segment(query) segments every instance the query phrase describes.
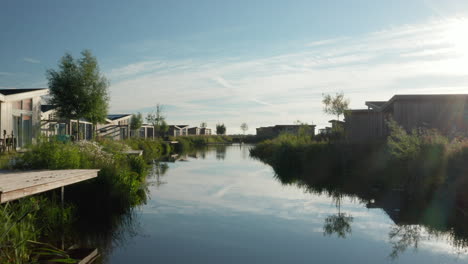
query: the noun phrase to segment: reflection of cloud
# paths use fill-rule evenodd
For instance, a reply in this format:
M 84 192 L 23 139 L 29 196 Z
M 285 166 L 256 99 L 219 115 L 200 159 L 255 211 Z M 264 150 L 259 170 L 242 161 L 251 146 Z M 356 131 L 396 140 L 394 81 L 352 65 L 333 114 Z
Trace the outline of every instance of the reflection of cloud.
M 271 168 L 256 161 L 242 158 L 242 151 L 238 146 L 227 147 L 227 158 L 222 162 L 216 161 L 216 153 L 214 149 L 206 153 L 206 159 L 172 165 L 165 177 L 168 184 L 162 186 L 158 189 L 151 189 L 152 198 L 145 210 L 145 214 L 171 215 L 175 214 L 182 215 L 184 219 L 188 219 L 192 216 L 199 215 L 240 216 L 264 216 L 275 221 L 284 221 L 285 225 L 298 222 L 301 228 L 306 227 L 308 232 L 323 233 L 323 225 L 327 217 L 338 213 L 333 199 L 324 195 L 309 193 L 292 185 L 282 185 L 277 181 L 273 179 L 274 172 Z M 351 197 L 343 197 L 340 209 L 343 215 L 349 216 L 353 218 L 351 225 L 353 239 L 362 239 L 387 245 L 389 241 L 388 235 L 394 224 L 382 209 L 368 209 L 356 199 Z M 421 227 L 421 232 L 423 239 L 420 244 L 419 251 L 452 254 L 454 249 L 443 239 L 429 239 L 428 231 Z M 465 255 L 458 256 L 464 259 Z

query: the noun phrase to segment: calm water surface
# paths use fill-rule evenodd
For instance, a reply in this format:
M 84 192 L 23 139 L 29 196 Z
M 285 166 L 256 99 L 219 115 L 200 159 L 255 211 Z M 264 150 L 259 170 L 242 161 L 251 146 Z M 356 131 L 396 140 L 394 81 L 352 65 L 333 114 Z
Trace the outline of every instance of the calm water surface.
M 153 175 L 149 179 L 149 199 L 147 204 L 136 210 L 133 218 L 121 231 L 112 248 L 103 259 L 108 263 L 466 263 L 468 259 L 466 252 L 451 245 L 449 236 L 429 234 L 423 227 L 417 226 L 398 227 L 383 210 L 378 208 L 370 209 L 356 199 L 345 197 L 338 200 L 329 196 L 308 193 L 302 188 L 292 185 L 283 185 L 275 179 L 274 171 L 268 166 L 249 157 L 248 146 L 218 146 L 185 158 L 184 162 L 166 163 L 154 169 Z M 389 234 L 395 234 L 391 239 Z

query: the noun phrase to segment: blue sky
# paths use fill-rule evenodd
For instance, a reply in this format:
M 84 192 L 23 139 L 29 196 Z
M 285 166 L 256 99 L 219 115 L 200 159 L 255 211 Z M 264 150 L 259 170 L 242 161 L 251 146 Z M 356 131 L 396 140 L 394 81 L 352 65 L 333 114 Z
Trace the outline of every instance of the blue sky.
M 362 108 L 365 100 L 385 100 L 397 93 L 465 93 L 468 82 L 468 1 L 404 0 L 382 1 L 369 0 L 353 1 L 272 1 L 175 1 L 21 1 L 0 0 L 0 87 L 18 88 L 33 87 L 46 87 L 45 70 L 56 67 L 58 59 L 66 52 L 76 55 L 83 49 L 90 49 L 98 58 L 102 71 L 111 81 L 111 113 L 119 113 L 151 110 L 158 103 L 165 105 L 168 122 L 195 125 L 205 121 L 212 127 L 219 122 L 225 123 L 230 133 L 237 133 L 242 122 L 248 122 L 252 134 L 258 126 L 293 123 L 296 119 L 323 127 L 331 117 L 322 113 L 321 97 L 323 93 L 344 92 L 351 100 L 351 107 Z

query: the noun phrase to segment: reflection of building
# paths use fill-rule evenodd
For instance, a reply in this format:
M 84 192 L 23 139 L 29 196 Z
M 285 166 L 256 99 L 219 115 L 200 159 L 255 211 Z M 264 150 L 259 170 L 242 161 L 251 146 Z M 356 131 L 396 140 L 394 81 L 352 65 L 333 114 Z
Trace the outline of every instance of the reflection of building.
M 294 134 L 298 134 L 301 128 L 305 129 L 309 134 L 313 136 L 315 133 L 315 125 L 276 125 L 274 126 L 257 128 L 257 135 L 258 137 L 267 138 L 273 138 L 278 136 L 281 134 L 285 133 Z
M 445 135 L 468 134 L 468 94 L 435 94 L 433 95 L 395 95 L 388 101 L 366 101 L 367 109 L 350 110 L 345 113 L 345 129 L 349 140 L 354 141 L 360 141 L 384 139 L 389 135 L 389 130 L 386 122 L 391 119 L 395 120 L 398 124 L 408 131 L 418 128 L 425 128 L 436 129 Z
M 16 147 L 22 148 L 26 145 L 34 142 L 38 135 L 37 130 L 40 126 L 41 104 L 41 96 L 48 94 L 48 89 L 42 88 L 37 89 L 0 89 L 0 131 L 2 131 L 2 140 L 9 136 L 9 142 L 16 142 Z

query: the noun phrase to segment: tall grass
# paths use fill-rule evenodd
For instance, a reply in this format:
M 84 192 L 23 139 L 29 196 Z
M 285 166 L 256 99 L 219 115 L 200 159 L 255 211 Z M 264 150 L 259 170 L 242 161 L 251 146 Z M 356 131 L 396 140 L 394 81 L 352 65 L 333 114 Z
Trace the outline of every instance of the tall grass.
M 44 141 L 30 147 L 28 151 L 17 158 L 16 169 L 100 169 L 98 177 L 66 188 L 66 199 L 69 210 L 62 211 L 53 198 L 53 191 L 42 196 L 50 198 L 38 202 L 40 210 L 28 214 L 17 223 L 21 232 L 11 231 L 5 241 L 11 241 L 13 253 L 21 249 L 12 259 L 25 259 L 25 256 L 31 253 L 31 247 L 23 243 L 19 245 L 18 241 L 41 239 L 52 239 L 53 234 L 57 234 L 62 227 L 56 225 L 64 221 L 73 222 L 73 219 L 80 218 L 80 222 L 92 222 L 98 214 L 101 218 L 110 217 L 115 214 L 123 214 L 133 207 L 146 202 L 146 176 L 148 172 L 149 166 L 145 159 L 140 156 L 131 156 L 122 152 L 131 148 L 124 143 L 111 141 L 91 142 L 85 141 L 73 143 L 68 142 Z M 27 199 L 11 204 L 16 208 L 5 206 L 1 217 L 14 219 L 18 218 L 16 212 L 17 208 L 28 208 Z M 34 231 L 31 236 L 25 236 L 30 229 Z M 25 221 L 31 218 L 31 221 Z
M 17 201 L 7 203 L 0 206 L 0 263 L 34 263 L 34 244 L 36 240 L 46 237 L 49 241 L 53 241 L 58 238 L 53 236 L 59 231 L 66 232 L 72 222 L 73 207 L 69 206 L 62 208 L 56 199 L 46 197 L 44 194 L 32 197 L 24 198 Z

